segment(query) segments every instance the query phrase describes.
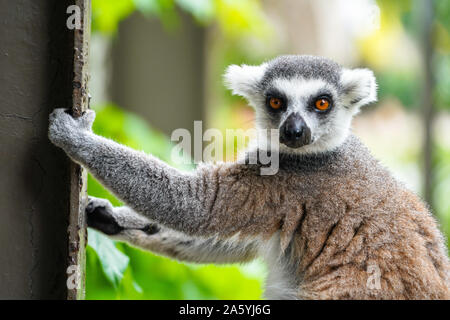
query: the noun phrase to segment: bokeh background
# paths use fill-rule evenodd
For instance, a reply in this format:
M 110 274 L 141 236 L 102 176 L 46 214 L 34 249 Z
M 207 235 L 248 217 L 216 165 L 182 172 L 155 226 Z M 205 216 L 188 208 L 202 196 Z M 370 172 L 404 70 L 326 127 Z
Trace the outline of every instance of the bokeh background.
M 170 135 L 175 128 L 193 129 L 193 120 L 203 120 L 203 129 L 248 128 L 252 126 L 253 112 L 240 98 L 232 97 L 222 84 L 222 73 L 228 64 L 258 64 L 279 54 L 309 54 L 326 56 L 348 67 L 367 67 L 374 70 L 379 83 L 379 102 L 364 109 L 354 122 L 354 131 L 394 174 L 429 203 L 448 238 L 450 234 L 450 1 L 444 0 L 191 0 L 92 0 L 92 36 L 90 57 L 92 108 L 98 112 L 93 131 L 132 147 L 151 153 L 170 163 L 171 146 Z M 260 260 L 244 266 L 221 266 L 182 264 L 111 240 L 90 229 L 87 253 L 87 299 L 261 299 L 265 270 Z M 121 203 L 89 176 L 89 194 L 110 199 L 115 206 Z M 231 153 L 226 154 L 227 160 L 232 160 L 243 145 L 234 145 Z M 189 170 L 193 167 L 186 166 L 179 169 Z

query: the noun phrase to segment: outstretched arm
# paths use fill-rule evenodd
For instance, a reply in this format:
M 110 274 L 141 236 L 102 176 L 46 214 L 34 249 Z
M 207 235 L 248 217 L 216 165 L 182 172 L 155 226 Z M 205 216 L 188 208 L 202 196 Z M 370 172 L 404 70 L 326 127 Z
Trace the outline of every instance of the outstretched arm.
M 273 210 L 282 196 L 267 192 L 268 187 L 272 182 L 263 183 L 251 167 L 236 164 L 204 165 L 189 173 L 178 171 L 152 156 L 129 148 L 94 134 L 90 129 L 96 114 L 89 109 L 82 117 L 75 119 L 62 109 L 56 109 L 50 116 L 49 137 L 54 144 L 64 149 L 71 158 L 85 167 L 110 190 L 134 210 L 152 220 L 172 229 L 191 235 L 230 237 L 238 233 L 242 236 L 269 235 L 279 229 L 283 221 L 282 212 L 287 214 L 287 210 Z M 272 199 L 274 195 L 279 199 Z
M 181 261 L 199 263 L 230 263 L 247 262 L 255 258 L 257 253 L 257 241 L 221 240 L 215 237 L 194 237 L 166 228 L 151 221 L 127 207 L 118 207 L 114 208 L 108 200 L 90 197 L 86 210 L 88 225 L 116 239 L 127 242 L 133 245 L 149 251 Z

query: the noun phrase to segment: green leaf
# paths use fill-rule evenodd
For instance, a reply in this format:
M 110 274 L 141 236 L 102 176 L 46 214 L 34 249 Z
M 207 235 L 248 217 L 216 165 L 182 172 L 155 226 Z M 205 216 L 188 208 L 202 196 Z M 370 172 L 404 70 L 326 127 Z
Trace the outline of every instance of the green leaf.
M 121 299 L 142 299 L 143 297 L 143 290 L 139 285 L 134 279 L 131 267 L 128 267 L 125 272 L 124 275 L 123 279 L 120 285 L 120 287 L 118 291 L 118 298 Z
M 107 278 L 105 274 L 101 265 L 100 259 L 95 251 L 92 247 L 88 245 L 86 249 L 86 300 L 107 300 L 116 299 L 117 295 L 116 289 Z
M 88 229 L 88 243 L 91 248 L 96 252 L 99 258 L 103 271 L 107 278 L 113 285 L 116 289 L 118 287 L 124 276 L 125 271 L 129 264 L 129 259 L 126 255 L 116 248 L 115 242 L 102 234 L 92 229 Z

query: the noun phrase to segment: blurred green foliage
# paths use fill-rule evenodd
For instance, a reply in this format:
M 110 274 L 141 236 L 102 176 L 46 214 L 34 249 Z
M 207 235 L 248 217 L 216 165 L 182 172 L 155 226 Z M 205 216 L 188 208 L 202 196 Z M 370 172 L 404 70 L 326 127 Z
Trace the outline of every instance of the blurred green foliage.
M 381 71 L 377 73 L 377 80 L 379 88 L 379 100 L 381 100 L 394 97 L 400 101 L 402 105 L 408 108 L 420 108 L 420 81 L 409 72 L 399 71 Z
M 107 34 L 115 32 L 117 29 L 119 22 L 124 19 L 132 13 L 135 9 L 133 0 L 94 0 L 91 2 L 92 6 L 92 23 L 91 27 L 93 32 L 101 32 Z
M 242 267 L 234 266 L 207 266 L 187 265 L 165 258 L 156 256 L 150 253 L 110 239 L 98 232 L 89 228 L 86 269 L 86 299 L 259 299 L 261 295 L 261 279 L 264 272 L 258 264 L 254 264 L 252 275 L 248 275 Z M 93 128 L 94 132 L 136 149 L 150 153 L 175 166 L 170 160 L 171 142 L 167 137 L 149 127 L 144 121 L 134 114 L 125 112 L 113 104 L 95 108 L 97 115 Z M 89 175 L 88 186 L 88 191 L 90 195 L 109 199 L 114 205 L 122 204 L 117 199 Z M 181 169 L 189 170 L 189 167 L 181 167 Z
M 439 109 L 445 109 L 450 110 L 450 54 L 443 55 L 441 54 L 437 54 L 434 58 L 435 79 L 435 93 L 436 107 Z
M 448 32 L 450 32 L 450 2 L 447 0 L 433 0 L 434 4 L 434 9 L 437 22 L 445 27 Z
M 440 219 L 442 228 L 448 239 L 450 239 L 450 199 L 449 195 L 450 187 L 450 149 L 444 147 L 435 143 L 434 147 L 433 158 L 434 178 L 433 195 L 434 210 Z
M 255 36 L 263 36 L 270 31 L 267 27 L 266 19 L 261 8 L 259 0 L 113 0 L 92 0 L 92 31 L 110 35 L 115 33 L 120 22 L 134 12 L 137 11 L 148 16 L 154 16 L 160 19 L 166 27 L 171 28 L 178 26 L 179 20 L 179 10 L 186 12 L 192 16 L 198 23 L 205 25 L 215 21 L 225 35 L 229 37 L 240 37 L 246 34 L 251 34 Z
M 446 0 L 432 0 L 434 15 L 431 43 L 433 47 L 433 57 L 432 66 L 435 77 L 434 81 L 436 85 L 434 96 L 435 104 L 438 109 L 445 109 L 450 110 L 450 1 Z M 399 70 L 394 67 L 381 70 L 377 70 L 377 77 L 379 85 L 379 94 L 380 100 L 387 97 L 394 97 L 400 100 L 403 105 L 409 108 L 420 108 L 421 95 L 421 86 L 423 81 L 423 77 L 420 70 Z M 424 44 L 421 35 L 423 31 L 422 24 L 421 0 L 401 0 L 397 1 L 385 0 L 377 0 L 382 15 L 388 20 L 395 20 L 399 19 L 405 30 L 418 44 L 423 49 Z

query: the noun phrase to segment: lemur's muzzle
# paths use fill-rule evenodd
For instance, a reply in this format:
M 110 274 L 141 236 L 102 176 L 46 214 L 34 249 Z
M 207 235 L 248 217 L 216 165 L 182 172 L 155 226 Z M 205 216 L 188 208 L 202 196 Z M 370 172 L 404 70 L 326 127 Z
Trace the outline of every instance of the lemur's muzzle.
M 297 113 L 292 113 L 285 121 L 282 125 L 280 129 L 280 142 L 291 148 L 298 148 L 311 143 L 311 130 L 307 125 L 302 117 Z

